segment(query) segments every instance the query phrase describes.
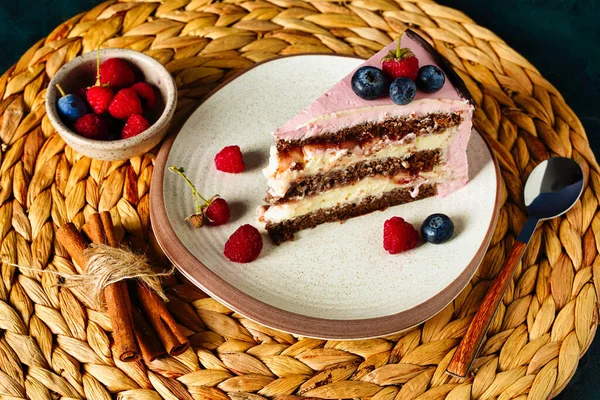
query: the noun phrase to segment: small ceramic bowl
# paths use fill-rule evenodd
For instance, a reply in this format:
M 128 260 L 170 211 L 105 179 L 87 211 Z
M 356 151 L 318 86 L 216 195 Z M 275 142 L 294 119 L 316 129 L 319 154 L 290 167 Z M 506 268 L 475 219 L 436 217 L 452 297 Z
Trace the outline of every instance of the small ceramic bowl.
M 52 124 L 66 143 L 80 153 L 91 158 L 110 161 L 128 159 L 146 153 L 158 144 L 166 135 L 176 108 L 177 96 L 177 88 L 171 75 L 156 59 L 139 52 L 126 49 L 101 49 L 100 54 L 101 62 L 109 58 L 120 58 L 131 64 L 136 72 L 136 77 L 156 88 L 158 109 L 162 109 L 155 121 L 147 130 L 131 138 L 105 141 L 86 138 L 76 133 L 63 122 L 57 113 L 57 102 L 61 95 L 56 85 L 59 84 L 66 93 L 72 93 L 79 88 L 91 86 L 95 82 L 97 58 L 97 52 L 93 51 L 77 57 L 59 69 L 50 82 L 48 88 L 46 98 L 46 112 Z

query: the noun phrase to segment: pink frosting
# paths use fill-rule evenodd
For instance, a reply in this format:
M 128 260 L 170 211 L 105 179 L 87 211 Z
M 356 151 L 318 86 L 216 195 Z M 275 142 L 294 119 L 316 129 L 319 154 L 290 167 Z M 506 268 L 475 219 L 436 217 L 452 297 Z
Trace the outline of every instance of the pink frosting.
M 450 113 L 467 111 L 470 106 L 464 101 L 458 100 L 421 98 L 410 103 L 410 107 L 391 104 L 348 109 L 329 113 L 313 119 L 291 131 L 288 131 L 275 136 L 279 139 L 283 136 L 285 136 L 284 140 L 299 140 L 318 136 L 324 133 L 337 131 L 344 127 L 347 127 L 366 122 L 378 123 L 391 118 L 396 118 L 408 115 L 423 116 L 432 113 L 445 112 Z
M 438 195 L 443 197 L 465 186 L 468 181 L 468 174 L 469 170 L 468 166 L 467 149 L 472 128 L 471 118 L 473 110 L 471 109 L 467 113 L 465 120 L 460 126 L 458 131 L 450 145 L 448 152 L 448 159 L 446 165 L 451 172 L 451 179 L 438 185 Z
M 314 102 L 274 132 L 275 140 L 293 140 L 299 138 L 297 129 L 308 122 L 322 115 L 349 109 L 378 106 L 393 106 L 397 113 L 407 115 L 417 111 L 419 102 L 412 102 L 407 105 L 402 106 L 394 104 L 388 96 L 374 100 L 363 100 L 352 91 L 351 84 L 351 78 L 355 71 L 353 70 Z M 426 93 L 418 90 L 415 99 L 444 99 L 459 100 L 466 103 L 447 78 L 445 83 L 441 90 L 435 93 Z M 406 35 L 402 35 L 401 46 L 412 50 L 419 61 L 420 66 L 433 64 L 437 65 L 432 57 L 423 47 Z M 381 59 L 391 51 L 396 49 L 396 40 L 358 67 L 367 66 L 381 67 Z M 355 118 L 356 121 L 363 120 L 358 112 Z M 319 133 L 314 131 L 311 136 Z M 309 133 L 305 130 L 304 134 Z

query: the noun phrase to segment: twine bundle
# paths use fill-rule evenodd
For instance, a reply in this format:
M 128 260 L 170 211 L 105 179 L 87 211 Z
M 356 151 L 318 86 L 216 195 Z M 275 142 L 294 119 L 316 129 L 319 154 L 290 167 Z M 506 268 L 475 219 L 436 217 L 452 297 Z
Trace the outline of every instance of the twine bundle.
M 84 255 L 88 260 L 84 273 L 80 275 L 63 275 L 66 279 L 65 286 L 70 287 L 78 286 L 82 290 L 88 293 L 100 310 L 104 300 L 102 295 L 103 291 L 108 285 L 121 281 L 135 279 L 140 280 L 164 300 L 169 301 L 162 289 L 160 278 L 169 276 L 173 273 L 173 269 L 162 273 L 155 273 L 144 254 L 136 254 L 129 250 L 122 248 L 116 248 L 101 244 L 91 244 L 89 248 L 85 250 Z
M 145 254 L 137 253 L 125 248 L 117 248 L 102 244 L 91 244 L 83 253 L 88 260 L 84 270 L 81 274 L 72 274 L 64 272 L 58 272 L 47 270 L 40 270 L 11 263 L 6 263 L 12 266 L 32 273 L 53 274 L 62 278 L 63 282 L 58 285 L 68 288 L 77 288 L 87 294 L 94 307 L 99 310 L 105 308 L 103 292 L 106 287 L 116 282 L 130 280 L 139 280 L 158 295 L 165 302 L 169 301 L 168 297 L 164 294 L 160 278 L 172 276 L 174 268 L 161 272 L 155 272 L 149 263 Z
M 596 332 L 600 278 L 600 213 L 600 171 L 579 120 L 556 89 L 530 63 L 489 30 L 478 25 L 462 13 L 427 0 L 352 0 L 345 2 L 286 0 L 232 0 L 225 2 L 186 0 L 156 2 L 111 0 L 65 22 L 31 48 L 0 79 L 0 138 L 4 144 L 0 162 L 0 248 L 2 256 L 0 287 L 0 395 L 17 398 L 161 399 L 261 400 L 274 397 L 369 398 L 374 400 L 437 399 L 546 399 L 559 393 L 571 378 Z M 504 186 L 500 216 L 485 259 L 475 277 L 452 303 L 430 320 L 408 332 L 364 341 L 328 341 L 300 338 L 264 327 L 226 308 L 180 278 L 165 280 L 170 311 L 189 337 L 193 347 L 177 357 L 160 358 L 148 364 L 114 361 L 111 351 L 111 328 L 107 315 L 87 307 L 83 291 L 58 286 L 56 275 L 15 271 L 9 262 L 50 271 L 74 273 L 65 250 L 55 244 L 55 228 L 71 220 L 79 229 L 94 210 L 110 210 L 117 232 L 149 243 L 155 257 L 162 257 L 150 228 L 148 191 L 153 170 L 153 153 L 124 162 L 101 162 L 83 157 L 64 145 L 44 113 L 45 86 L 59 68 L 78 55 L 102 47 L 122 47 L 142 51 L 158 59 L 173 74 L 179 91 L 175 130 L 213 87 L 257 62 L 283 55 L 312 52 L 331 52 L 369 57 L 410 27 L 429 40 L 448 60 L 465 81 L 477 102 L 474 125 L 490 142 L 501 168 Z M 580 202 L 562 218 L 544 223 L 534 236 L 495 317 L 471 378 L 458 382 L 443 371 L 525 219 L 522 204 L 522 184 L 537 163 L 554 154 L 578 160 L 589 183 Z

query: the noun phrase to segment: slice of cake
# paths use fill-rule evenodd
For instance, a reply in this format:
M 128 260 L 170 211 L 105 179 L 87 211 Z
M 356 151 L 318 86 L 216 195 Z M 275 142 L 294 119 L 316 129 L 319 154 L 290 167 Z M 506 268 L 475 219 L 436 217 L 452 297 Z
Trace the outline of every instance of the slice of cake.
M 395 42 L 386 47 L 340 81 L 305 109 L 274 132 L 275 144 L 271 147 L 269 165 L 263 172 L 268 180 L 267 205 L 262 207 L 260 217 L 273 241 L 278 244 L 293 238 L 295 232 L 327 222 L 338 221 L 435 195 L 446 195 L 464 186 L 469 178 L 466 151 L 472 126 L 473 101 L 463 82 L 444 59 L 421 37 L 409 29 L 402 36 L 400 46 Z M 441 75 L 436 92 L 427 94 L 427 75 L 419 76 L 420 89 L 414 90 L 417 86 L 412 79 L 389 77 L 390 67 L 382 69 L 387 72 L 385 94 L 373 100 L 366 100 L 372 93 L 359 93 L 360 88 L 352 83 L 353 75 L 363 67 L 382 67 L 382 62 L 389 53 L 402 53 L 404 58 L 414 57 L 404 65 L 397 65 L 400 76 L 404 67 L 410 68 L 415 56 L 420 67 L 426 66 Z M 404 75 L 415 77 L 418 69 Z M 394 93 L 391 99 L 389 89 L 391 81 Z M 383 76 L 384 72 L 370 68 Z

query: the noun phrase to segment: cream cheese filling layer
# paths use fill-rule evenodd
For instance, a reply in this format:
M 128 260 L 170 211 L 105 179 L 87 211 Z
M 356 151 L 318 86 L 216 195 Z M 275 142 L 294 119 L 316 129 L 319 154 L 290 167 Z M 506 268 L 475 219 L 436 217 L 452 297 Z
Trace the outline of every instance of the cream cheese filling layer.
M 353 148 L 336 148 L 314 149 L 309 146 L 303 150 L 304 156 L 304 164 L 303 169 L 299 170 L 289 168 L 282 172 L 278 172 L 280 163 L 279 155 L 275 146 L 271 147 L 269 166 L 263 170 L 268 186 L 268 193 L 275 198 L 283 197 L 292 183 L 303 177 L 345 168 L 358 162 L 392 158 L 401 158 L 409 156 L 415 152 L 442 149 L 441 157 L 443 162 L 445 158 L 445 150 L 460 127 L 456 126 L 447 129 L 443 133 L 418 136 L 411 134 L 399 141 L 383 140 L 376 144 L 367 152 L 358 145 Z
M 406 182 L 402 180 L 408 175 L 398 175 L 394 177 L 386 177 L 378 176 L 366 178 L 351 185 L 337 188 L 312 196 L 300 200 L 269 206 L 261 217 L 265 223 L 277 223 L 294 218 L 322 209 L 326 209 L 347 203 L 358 203 L 365 198 L 371 196 L 378 197 L 390 191 L 400 188 L 412 188 L 411 195 L 416 198 L 420 186 L 424 184 L 433 184 L 439 182 L 444 181 L 447 175 L 442 167 L 439 167 L 430 172 L 423 172 L 416 178 Z

